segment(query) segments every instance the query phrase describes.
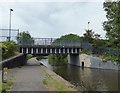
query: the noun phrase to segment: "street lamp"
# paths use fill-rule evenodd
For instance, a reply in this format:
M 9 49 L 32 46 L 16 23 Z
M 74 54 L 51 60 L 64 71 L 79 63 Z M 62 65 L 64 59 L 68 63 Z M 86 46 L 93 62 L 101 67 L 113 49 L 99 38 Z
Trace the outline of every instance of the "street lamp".
M 88 29 L 89 31 L 89 26 L 90 22 L 88 22 Z
M 9 29 L 9 40 L 10 42 L 11 34 L 11 11 L 13 11 L 13 9 L 10 9 L 10 18 Z

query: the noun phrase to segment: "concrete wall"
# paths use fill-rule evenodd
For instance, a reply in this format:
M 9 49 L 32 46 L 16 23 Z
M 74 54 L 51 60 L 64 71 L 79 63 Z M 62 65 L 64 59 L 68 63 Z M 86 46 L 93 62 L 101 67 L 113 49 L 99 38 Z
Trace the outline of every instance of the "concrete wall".
M 79 55 L 80 59 L 80 67 L 81 65 L 82 67 L 81 62 L 84 62 L 86 68 L 87 67 L 96 68 L 107 69 L 111 69 L 118 70 L 118 66 L 114 64 L 114 63 L 110 61 L 106 62 L 102 62 L 102 59 L 98 58 L 100 57 L 95 57 L 88 55 L 84 54 L 80 54 L 82 55 Z
M 13 68 L 25 65 L 26 63 L 26 55 L 22 54 L 17 54 L 19 55 L 14 56 L 2 61 L 1 63 L 0 61 L 0 70 L 1 70 L 5 67 L 9 68 Z
M 80 61 L 79 54 L 69 54 L 68 57 L 68 63 L 72 65 L 80 66 Z
M 74 65 L 78 66 L 82 66 L 82 62 L 84 62 L 84 67 L 97 68 L 105 69 L 109 69 L 120 70 L 117 65 L 116 65 L 110 61 L 106 62 L 102 62 L 102 61 L 103 60 L 98 57 L 94 57 L 89 55 L 83 54 L 79 55 L 68 55 L 68 63 Z

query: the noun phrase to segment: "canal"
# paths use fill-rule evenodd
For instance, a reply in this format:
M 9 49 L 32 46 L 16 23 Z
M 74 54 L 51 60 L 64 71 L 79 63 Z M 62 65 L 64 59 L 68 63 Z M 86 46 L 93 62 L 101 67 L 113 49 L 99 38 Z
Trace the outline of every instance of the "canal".
M 72 84 L 75 85 L 78 90 L 83 91 L 118 91 L 120 89 L 118 85 L 119 85 L 118 76 L 120 76 L 120 72 L 115 70 L 108 70 L 98 69 L 84 68 L 76 66 L 69 65 L 69 64 L 62 66 L 52 66 L 48 63 L 48 59 L 42 59 L 42 64 L 43 64 L 48 68 L 52 70 L 57 74 L 64 78 L 64 79 L 68 81 Z

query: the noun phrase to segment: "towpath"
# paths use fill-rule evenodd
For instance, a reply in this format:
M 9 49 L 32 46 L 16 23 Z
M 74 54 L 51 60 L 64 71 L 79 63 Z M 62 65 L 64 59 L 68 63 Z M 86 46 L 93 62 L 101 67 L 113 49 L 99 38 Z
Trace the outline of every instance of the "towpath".
M 28 60 L 27 65 L 20 68 L 15 74 L 13 78 L 13 88 L 12 86 L 11 91 L 33 91 L 33 93 L 36 91 L 48 91 L 48 90 L 43 84 L 43 79 L 45 78 L 45 74 L 44 74 L 42 69 L 40 67 L 40 63 L 38 63 L 38 62 L 35 58 L 31 58 L 33 59 Z

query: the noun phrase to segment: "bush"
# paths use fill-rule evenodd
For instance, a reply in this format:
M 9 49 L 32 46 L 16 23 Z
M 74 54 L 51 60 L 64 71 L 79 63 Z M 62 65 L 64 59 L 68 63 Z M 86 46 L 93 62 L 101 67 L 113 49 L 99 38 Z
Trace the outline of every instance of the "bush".
M 51 65 L 60 65 L 67 64 L 67 55 L 65 54 L 52 54 L 48 56 L 49 62 Z
M 2 46 L 0 46 L 2 50 L 2 59 L 5 59 L 15 55 L 15 53 L 17 50 L 16 51 L 16 46 L 15 42 L 11 41 L 9 42 L 4 42 L 0 43 Z
M 79 52 L 81 53 L 79 54 L 86 54 L 90 55 L 91 54 L 89 50 L 83 50 Z
M 29 59 L 33 57 L 33 55 L 31 54 L 27 54 L 26 58 Z

